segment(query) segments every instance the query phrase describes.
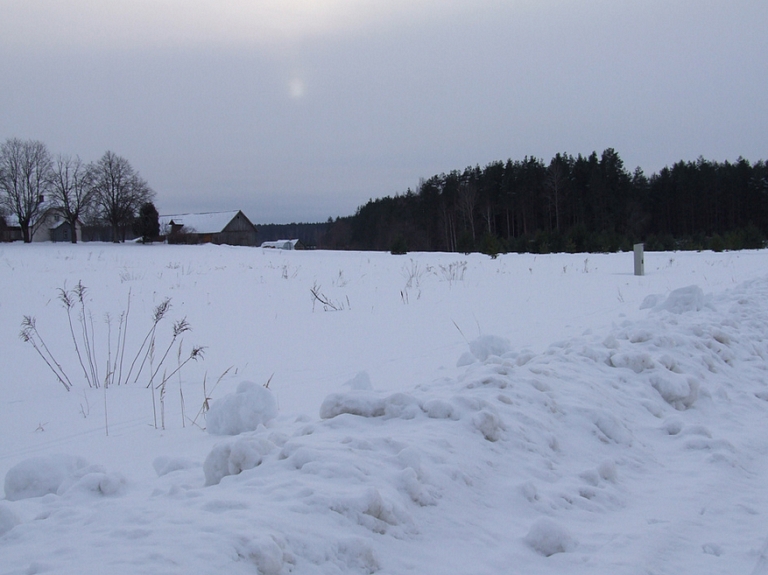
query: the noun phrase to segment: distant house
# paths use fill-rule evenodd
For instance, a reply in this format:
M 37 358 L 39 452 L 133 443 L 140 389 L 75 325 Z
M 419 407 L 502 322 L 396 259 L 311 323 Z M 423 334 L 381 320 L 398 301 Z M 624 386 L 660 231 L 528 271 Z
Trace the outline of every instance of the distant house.
M 22 235 L 21 230 L 14 218 L 12 223 L 8 223 L 8 218 L 0 216 L 0 242 L 5 242 L 22 241 Z
M 55 208 L 48 208 L 41 211 L 37 217 L 30 224 L 29 232 L 31 242 L 62 241 L 71 241 L 71 227 L 61 215 L 60 211 Z M 12 215 L 4 217 L 0 223 L 0 241 L 23 241 L 23 236 L 17 216 Z M 79 223 L 78 225 L 78 241 L 80 238 Z
M 304 245 L 297 238 L 292 240 L 287 240 L 267 241 L 262 243 L 261 246 L 263 248 L 273 249 L 294 250 L 301 250 L 305 249 Z
M 206 243 L 248 246 L 257 246 L 257 230 L 250 220 L 240 210 L 234 211 L 191 214 L 164 215 L 159 218 L 161 236 L 164 235 L 168 243 L 178 243 L 195 244 Z
M 60 210 L 56 208 L 52 208 L 45 211 L 35 227 L 32 236 L 32 242 L 39 242 L 48 241 L 57 242 L 71 242 L 72 238 L 72 230 L 71 226 L 63 216 Z M 82 223 L 78 220 L 75 227 L 75 232 L 77 241 L 82 241 Z

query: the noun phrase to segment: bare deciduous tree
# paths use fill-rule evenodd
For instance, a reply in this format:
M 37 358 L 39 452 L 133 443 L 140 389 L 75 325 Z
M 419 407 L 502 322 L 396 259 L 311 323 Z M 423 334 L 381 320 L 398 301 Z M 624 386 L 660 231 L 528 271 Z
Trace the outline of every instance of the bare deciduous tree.
M 92 165 L 89 169 L 94 197 L 94 201 L 98 207 L 102 219 L 112 226 L 112 242 L 118 242 L 124 238 L 125 230 L 133 221 L 141 205 L 152 201 L 155 194 L 125 158 L 119 156 L 108 150 L 98 162 Z
M 46 194 L 50 191 L 52 182 L 52 162 L 46 145 L 40 141 L 11 138 L 0 146 L 0 201 L 9 213 L 16 216 L 22 233 L 23 241 L 29 244 L 35 227 L 41 218 Z
M 76 228 L 78 220 L 91 204 L 94 196 L 92 182 L 92 173 L 82 162 L 79 157 L 73 158 L 59 155 L 53 169 L 53 183 L 51 189 L 51 202 L 61 213 L 70 226 L 72 244 L 77 242 Z

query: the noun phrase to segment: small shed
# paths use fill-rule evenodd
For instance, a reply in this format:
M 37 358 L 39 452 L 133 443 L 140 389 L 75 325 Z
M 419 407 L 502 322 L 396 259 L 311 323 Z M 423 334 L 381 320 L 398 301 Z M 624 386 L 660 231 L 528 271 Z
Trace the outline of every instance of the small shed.
M 159 220 L 161 233 L 169 243 L 180 243 L 195 244 L 206 243 L 248 246 L 257 246 L 257 231 L 254 225 L 239 209 L 235 211 L 181 214 L 160 216 Z
M 263 248 L 273 249 L 294 250 L 301 250 L 305 249 L 304 245 L 297 238 L 292 240 L 285 240 L 267 241 L 262 243 L 261 246 Z

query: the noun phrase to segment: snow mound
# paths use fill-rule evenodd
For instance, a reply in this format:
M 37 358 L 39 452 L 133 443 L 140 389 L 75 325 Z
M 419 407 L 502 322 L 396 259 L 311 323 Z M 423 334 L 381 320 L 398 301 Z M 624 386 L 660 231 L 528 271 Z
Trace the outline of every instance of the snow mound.
M 542 555 L 548 557 L 558 553 L 563 553 L 572 550 L 575 546 L 575 541 L 566 529 L 548 518 L 543 518 L 534 522 L 524 540 L 533 550 Z
M 494 335 L 483 335 L 469 342 L 469 350 L 461 355 L 457 361 L 457 367 L 464 367 L 472 364 L 476 362 L 484 362 L 491 357 L 500 357 L 511 352 L 512 349 L 509 340 L 503 337 Z
M 85 469 L 89 472 L 84 474 L 73 483 L 63 490 L 60 488 L 59 493 L 71 497 L 78 494 L 83 495 L 116 496 L 123 494 L 127 482 L 121 473 L 107 473 L 98 466 L 91 466 Z
M 665 300 L 659 303 L 654 303 L 651 311 L 666 311 L 676 314 L 682 314 L 688 312 L 702 311 L 707 305 L 706 299 L 703 292 L 700 287 L 694 285 L 677 289 L 671 292 Z M 647 297 L 640 309 L 642 309 L 648 299 Z
M 0 504 L 0 536 L 2 536 L 21 522 L 20 518 L 9 508 L 5 505 Z
M 285 549 L 286 545 L 284 541 L 273 536 L 262 536 L 255 537 L 241 543 L 236 550 L 239 557 L 247 559 L 257 567 L 257 571 L 259 575 L 277 575 L 281 573 L 286 562 L 290 562 L 291 558 L 290 553 L 287 553 Z
M 218 400 L 213 402 L 206 416 L 208 433 L 219 435 L 236 435 L 246 432 L 255 430 L 261 425 L 265 425 L 276 417 L 278 413 L 277 403 L 271 391 L 261 385 L 248 381 L 242 381 L 234 394 L 229 394 Z
M 423 412 L 420 402 L 412 396 L 404 393 L 397 393 L 384 397 L 373 392 L 359 391 L 344 393 L 336 393 L 328 395 L 321 405 L 320 410 L 320 418 L 325 419 L 330 419 L 343 414 L 349 414 L 368 418 L 377 417 L 413 419 Z
M 216 445 L 208 455 L 203 465 L 206 486 L 218 484 L 224 477 L 238 474 L 245 470 L 252 469 L 260 465 L 264 457 L 276 449 L 275 444 L 263 438 L 251 437 L 241 437 L 234 440 Z
M 63 487 L 67 487 L 83 476 L 89 465 L 87 461 L 81 457 L 59 454 L 55 454 L 31 458 L 20 462 L 9 470 L 6 475 L 4 485 L 6 498 L 11 501 L 40 497 L 50 493 L 57 494 Z
M 344 386 L 349 388 L 353 390 L 358 390 L 369 391 L 373 389 L 369 374 L 364 371 L 360 371 L 362 372 L 357 373 L 353 378 L 345 382 Z
M 160 456 L 153 461 L 153 466 L 159 478 L 173 472 L 183 470 L 195 468 L 201 466 L 198 462 L 182 457 Z
M 665 401 L 677 410 L 683 411 L 693 406 L 698 397 L 699 391 L 699 384 L 693 377 L 686 378 L 676 374 L 670 373 L 663 376 L 655 375 L 650 378 L 650 382 L 654 389 L 656 389 Z

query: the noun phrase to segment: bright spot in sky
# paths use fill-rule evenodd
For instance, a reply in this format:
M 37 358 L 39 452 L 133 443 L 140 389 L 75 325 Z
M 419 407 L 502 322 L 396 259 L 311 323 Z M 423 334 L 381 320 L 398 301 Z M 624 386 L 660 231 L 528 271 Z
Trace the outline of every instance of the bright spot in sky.
M 306 86 L 302 78 L 297 77 L 293 77 L 289 83 L 289 95 L 292 99 L 296 100 L 300 99 L 305 95 L 306 91 Z

